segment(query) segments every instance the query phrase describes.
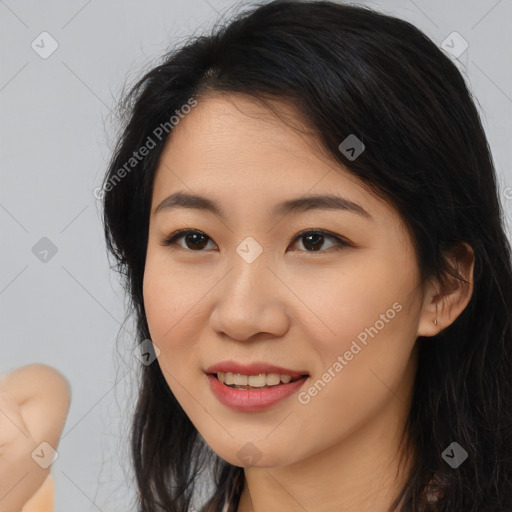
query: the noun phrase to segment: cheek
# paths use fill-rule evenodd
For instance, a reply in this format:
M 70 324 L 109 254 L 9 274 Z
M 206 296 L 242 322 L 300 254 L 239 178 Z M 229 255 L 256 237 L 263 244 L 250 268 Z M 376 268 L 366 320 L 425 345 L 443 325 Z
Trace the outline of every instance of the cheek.
M 159 364 L 163 376 L 173 394 L 184 409 L 188 411 L 193 405 L 192 395 L 198 394 L 194 388 L 199 380 L 199 370 L 197 366 L 198 355 L 196 342 L 198 333 L 194 333 L 194 326 L 198 326 L 197 312 L 199 308 L 195 307 L 200 300 L 201 294 L 197 283 L 185 279 L 182 274 L 181 278 L 166 265 L 158 265 L 149 258 L 146 263 L 143 286 L 144 306 L 151 340 L 158 348 L 160 352 L 157 360 L 153 364 Z
M 304 396 L 304 400 L 316 401 L 317 405 L 342 402 L 351 411 L 361 410 L 361 399 L 369 406 L 375 404 L 389 392 L 385 386 L 398 386 L 408 364 L 414 344 L 421 303 L 421 297 L 415 285 L 417 277 L 413 266 L 402 263 L 400 275 L 396 271 L 397 263 L 381 257 L 362 265 L 353 266 L 348 270 L 338 274 L 335 281 L 325 282 L 315 288 L 312 294 L 311 280 L 304 280 L 297 294 L 304 294 L 308 288 L 307 303 L 314 315 L 307 314 L 311 320 L 302 324 L 309 330 L 307 337 L 311 340 L 310 348 L 316 352 L 317 362 L 311 368 L 319 382 L 317 386 Z M 322 400 L 312 400 L 321 389 Z
M 196 273 L 180 271 L 161 255 L 148 255 L 146 262 L 143 285 L 144 306 L 151 339 L 160 351 L 158 360 L 162 373 L 170 388 L 180 403 L 186 405 L 190 399 L 190 394 L 183 391 L 194 389 L 203 373 L 198 366 L 200 331 L 206 324 L 207 320 L 202 306 L 204 297 L 213 284 Z
M 171 344 L 175 340 L 183 340 L 183 336 L 177 336 L 175 332 L 181 332 L 197 314 L 199 301 L 205 292 L 203 288 L 207 285 L 199 278 L 195 279 L 191 273 L 181 271 L 159 252 L 148 250 L 144 274 L 143 287 L 144 307 L 148 324 L 152 339 L 155 343 L 159 342 L 164 346 Z
M 381 333 L 389 333 L 397 328 L 405 314 L 403 300 L 409 300 L 407 294 L 412 286 L 406 278 L 398 276 L 389 268 L 373 261 L 363 265 L 358 264 L 336 273 L 331 273 L 327 278 L 321 275 L 319 280 L 310 274 L 302 280 L 295 280 L 294 287 L 296 294 L 308 307 L 306 314 L 308 319 L 307 326 L 321 352 L 331 353 L 349 349 L 350 342 L 359 336 L 359 340 L 364 343 L 365 337 L 370 337 L 369 331 L 381 337 Z
M 385 287 L 374 275 L 366 287 L 356 280 L 346 279 L 343 287 L 326 298 L 318 297 L 318 304 L 324 304 L 319 316 L 330 326 L 328 330 L 321 322 L 316 329 L 310 331 L 311 348 L 317 353 L 311 357 L 313 377 L 309 386 L 304 388 L 298 400 L 294 421 L 307 426 L 312 438 L 317 440 L 315 446 L 308 448 L 315 450 L 327 447 L 355 431 L 389 405 L 399 408 L 406 400 L 407 386 L 411 378 L 409 370 L 415 336 L 416 306 L 411 308 L 411 291 L 405 284 Z

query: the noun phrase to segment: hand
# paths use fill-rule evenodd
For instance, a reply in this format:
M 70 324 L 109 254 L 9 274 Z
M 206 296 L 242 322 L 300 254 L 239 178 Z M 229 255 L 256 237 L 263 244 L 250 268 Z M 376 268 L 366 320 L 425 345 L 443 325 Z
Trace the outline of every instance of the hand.
M 0 512 L 18 512 L 23 504 L 32 496 L 35 491 L 43 482 L 45 475 L 40 467 L 36 467 L 30 455 L 37 446 L 21 415 L 21 408 L 11 394 L 7 392 L 0 392 Z
M 56 370 L 46 365 L 32 364 L 16 370 L 0 380 L 0 512 L 19 512 L 42 485 L 50 472 L 50 468 L 43 468 L 31 458 L 34 451 L 44 440 L 56 450 L 69 408 L 70 400 L 70 387 L 66 379 Z

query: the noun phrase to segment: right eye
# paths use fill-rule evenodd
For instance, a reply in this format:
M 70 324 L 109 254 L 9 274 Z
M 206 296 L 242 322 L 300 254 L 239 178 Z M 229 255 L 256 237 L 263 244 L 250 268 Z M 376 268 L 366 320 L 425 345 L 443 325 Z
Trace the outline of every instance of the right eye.
M 198 230 L 186 229 L 178 231 L 167 237 L 162 242 L 162 246 L 174 246 L 178 245 L 182 249 L 195 251 L 196 252 L 200 252 L 207 245 L 207 241 L 211 239 L 204 233 Z M 184 239 L 186 246 L 184 247 L 176 242 L 181 239 Z

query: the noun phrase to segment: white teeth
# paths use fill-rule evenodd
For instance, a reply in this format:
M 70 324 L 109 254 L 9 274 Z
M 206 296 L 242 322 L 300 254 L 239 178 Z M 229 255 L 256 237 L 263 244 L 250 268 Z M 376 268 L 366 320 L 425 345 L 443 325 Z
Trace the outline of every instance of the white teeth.
M 248 385 L 248 375 L 234 374 L 233 379 L 234 377 L 234 384 L 240 386 L 244 386 Z
M 289 375 L 279 374 L 272 373 L 274 374 L 245 375 L 228 372 L 226 373 L 222 372 L 218 372 L 217 375 L 218 380 L 223 383 L 230 386 L 248 386 L 256 388 L 262 388 L 268 386 L 275 386 L 281 383 L 287 384 L 291 382 L 293 378 Z M 297 377 L 293 379 L 296 380 L 301 377 Z
M 284 377 L 288 377 L 283 375 L 281 376 L 278 374 L 268 374 L 266 377 L 266 385 L 278 385 Z M 285 380 L 282 382 L 286 382 Z
M 257 376 L 252 375 L 248 377 L 248 385 L 252 387 L 262 387 L 266 385 L 267 385 L 267 378 L 265 374 L 261 374 L 259 375 L 255 375 Z

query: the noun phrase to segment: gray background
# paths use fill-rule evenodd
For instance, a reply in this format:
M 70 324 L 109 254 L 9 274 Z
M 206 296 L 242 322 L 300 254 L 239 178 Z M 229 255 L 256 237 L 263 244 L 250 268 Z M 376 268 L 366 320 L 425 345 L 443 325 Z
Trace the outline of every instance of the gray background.
M 134 510 L 134 485 L 128 461 L 127 427 L 134 400 L 136 358 L 132 355 L 131 324 L 125 324 L 116 342 L 124 317 L 124 300 L 117 276 L 109 269 L 100 221 L 99 204 L 92 191 L 100 184 L 115 136 L 112 109 L 126 81 L 130 84 L 154 63 L 170 44 L 179 43 L 184 37 L 207 28 L 221 15 L 226 16 L 242 4 L 217 0 L 153 0 L 134 2 L 88 0 L 48 1 L 0 0 L 0 131 L 1 168 L 0 219 L 2 241 L 0 287 L 1 334 L 0 375 L 33 361 L 52 365 L 66 376 L 72 385 L 72 404 L 52 471 L 56 484 L 56 512 Z M 512 2 L 508 0 L 414 0 L 383 0 L 379 2 L 360 2 L 407 20 L 419 27 L 439 46 L 455 30 L 467 41 L 469 48 L 455 60 L 477 100 L 497 168 L 509 235 L 512 194 L 512 144 L 512 69 L 510 55 L 512 48 Z M 30 46 L 44 30 L 58 42 L 58 49 L 45 60 Z M 57 252 L 44 263 L 31 250 L 45 236 L 55 245 Z

